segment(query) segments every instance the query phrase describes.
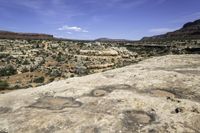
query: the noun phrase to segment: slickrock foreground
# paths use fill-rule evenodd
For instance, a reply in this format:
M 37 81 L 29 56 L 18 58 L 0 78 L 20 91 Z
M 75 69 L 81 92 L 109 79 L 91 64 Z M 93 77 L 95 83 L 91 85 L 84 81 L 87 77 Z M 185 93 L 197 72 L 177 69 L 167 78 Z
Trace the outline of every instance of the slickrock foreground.
M 166 56 L 153 58 L 143 61 L 138 64 L 126 67 L 105 72 L 77 78 L 73 78 L 51 83 L 41 87 L 15 91 L 5 94 L 0 95 L 0 132 L 19 133 L 92 133 L 133 133 L 137 132 L 158 133 L 163 133 L 167 132 L 174 133 L 183 133 L 181 132 L 194 133 L 200 131 L 200 55 L 170 55 Z

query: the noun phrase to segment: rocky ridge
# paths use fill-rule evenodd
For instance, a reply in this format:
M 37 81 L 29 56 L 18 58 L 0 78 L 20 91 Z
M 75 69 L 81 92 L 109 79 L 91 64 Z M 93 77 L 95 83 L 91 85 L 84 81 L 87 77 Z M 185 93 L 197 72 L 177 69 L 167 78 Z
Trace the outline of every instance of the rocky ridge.
M 5 31 L 1 31 L 0 29 L 0 39 L 31 39 L 29 40 L 38 39 L 44 39 L 42 40 L 50 39 L 50 40 L 54 39 L 53 35 L 44 34 L 32 33 L 21 33 L 15 32 Z
M 180 40 L 193 39 L 199 39 L 200 37 L 200 19 L 198 20 L 197 20 L 193 22 L 191 22 L 184 24 L 184 26 L 180 29 L 173 32 L 170 32 L 163 35 L 161 35 L 150 37 L 146 37 L 141 40 L 145 41 L 149 41 L 164 40 L 178 40 L 176 39 Z

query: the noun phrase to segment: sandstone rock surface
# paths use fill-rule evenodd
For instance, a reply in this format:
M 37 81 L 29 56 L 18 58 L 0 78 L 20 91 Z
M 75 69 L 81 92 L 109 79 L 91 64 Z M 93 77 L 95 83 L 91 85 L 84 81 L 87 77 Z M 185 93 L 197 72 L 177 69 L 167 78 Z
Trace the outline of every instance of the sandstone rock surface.
M 200 55 L 167 55 L 169 56 L 157 57 L 142 61 L 138 64 L 97 74 L 54 82 L 40 87 L 14 91 L 9 93 L 0 95 L 0 132 L 19 133 L 104 133 L 134 133 L 138 132 L 151 133 L 163 133 L 167 132 L 174 133 L 180 133 L 185 132 L 194 133 L 200 131 L 200 59 Z

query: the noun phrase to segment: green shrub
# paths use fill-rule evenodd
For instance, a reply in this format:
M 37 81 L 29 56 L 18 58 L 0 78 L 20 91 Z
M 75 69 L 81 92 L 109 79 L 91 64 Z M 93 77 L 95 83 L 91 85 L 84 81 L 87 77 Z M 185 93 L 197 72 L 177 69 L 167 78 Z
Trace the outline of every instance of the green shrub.
M 33 82 L 38 83 L 43 83 L 45 79 L 42 75 L 41 77 L 38 77 L 33 80 Z
M 22 87 L 20 85 L 16 85 L 12 88 L 15 89 L 20 89 Z
M 14 67 L 10 65 L 10 66 L 5 67 L 0 69 L 0 76 L 9 76 L 13 75 L 17 73 L 17 71 Z
M 31 63 L 27 60 L 23 60 L 25 61 L 21 64 L 24 65 L 29 65 Z
M 70 75 L 71 79 L 72 78 L 76 76 L 73 74 Z
M 7 81 L 1 81 L 0 79 L 0 89 L 7 89 L 9 87 L 9 83 L 8 85 Z
M 56 79 L 52 77 L 52 78 L 49 79 L 49 82 L 52 82 Z

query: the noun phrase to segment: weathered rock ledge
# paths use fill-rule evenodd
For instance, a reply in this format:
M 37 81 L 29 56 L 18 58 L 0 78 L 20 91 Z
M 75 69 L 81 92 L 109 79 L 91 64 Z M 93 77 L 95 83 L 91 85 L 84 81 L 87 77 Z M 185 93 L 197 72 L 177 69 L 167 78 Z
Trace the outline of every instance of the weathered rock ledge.
M 183 132 L 189 132 L 191 133 L 200 131 L 200 55 L 170 55 L 167 56 L 152 58 L 135 65 L 83 77 L 73 78 L 56 82 L 40 87 L 14 91 L 6 94 L 0 95 L 0 132 L 19 133 L 27 132 L 32 133 L 91 133 L 129 133 L 142 132 L 153 133 L 168 132 L 172 133 Z

